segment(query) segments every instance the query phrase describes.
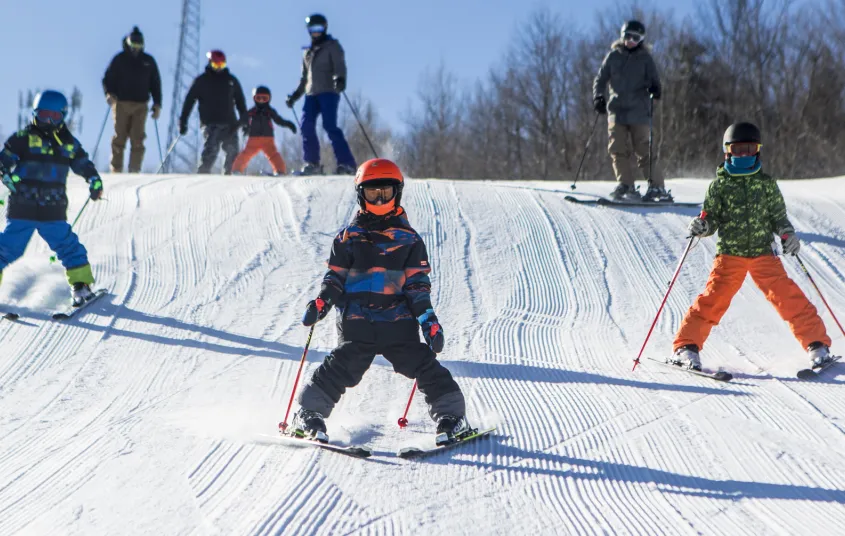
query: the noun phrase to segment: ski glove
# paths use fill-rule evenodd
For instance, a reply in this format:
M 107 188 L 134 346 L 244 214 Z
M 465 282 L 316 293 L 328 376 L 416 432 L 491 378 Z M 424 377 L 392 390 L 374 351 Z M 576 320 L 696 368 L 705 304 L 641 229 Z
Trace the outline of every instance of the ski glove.
M 9 189 L 11 193 L 16 193 L 16 185 L 21 179 L 16 175 L 11 175 L 5 172 L 2 176 L 2 183 Z
M 788 231 L 781 233 L 782 245 L 784 254 L 789 255 L 795 255 L 799 252 L 800 248 L 800 240 L 793 231 Z
M 653 86 L 648 89 L 649 93 L 654 100 L 659 100 L 661 97 L 661 93 L 660 88 L 656 86 Z
M 326 316 L 331 308 L 332 304 L 320 298 L 318 298 L 309 302 L 303 315 L 302 322 L 304 326 L 309 327 L 315 324 Z
M 429 309 L 422 315 L 418 319 L 422 329 L 425 341 L 436 355 L 442 352 L 445 344 L 445 338 L 442 327 L 432 309 Z
M 340 76 L 333 77 L 333 82 L 334 88 L 336 92 L 341 93 L 346 90 L 346 81 L 344 77 Z
M 281 126 L 290 130 L 293 134 L 297 134 L 297 129 L 296 125 L 292 122 L 291 121 L 283 120 L 282 124 Z
M 710 230 L 710 224 L 707 220 L 700 217 L 695 217 L 690 223 L 688 227 L 689 232 L 693 236 L 697 236 L 708 235 Z
M 115 104 L 116 100 L 116 98 L 112 95 L 108 93 L 105 95 L 106 99 L 107 105 L 111 107 Z
M 153 120 L 157 120 L 160 116 L 161 110 L 161 106 L 157 104 L 156 104 L 152 106 L 151 116 Z
M 302 92 L 298 90 L 287 96 L 286 103 L 287 107 L 292 109 L 294 107 L 294 103 L 302 96 Z
M 597 113 L 602 114 L 607 114 L 607 107 L 605 99 L 603 96 L 598 96 L 594 98 L 594 108 Z
M 187 135 L 188 131 L 188 127 L 187 123 L 180 123 L 179 132 L 180 135 L 183 136 Z
M 89 185 L 89 195 L 90 199 L 96 201 L 102 199 L 103 190 L 103 186 L 101 178 L 96 175 L 88 179 Z

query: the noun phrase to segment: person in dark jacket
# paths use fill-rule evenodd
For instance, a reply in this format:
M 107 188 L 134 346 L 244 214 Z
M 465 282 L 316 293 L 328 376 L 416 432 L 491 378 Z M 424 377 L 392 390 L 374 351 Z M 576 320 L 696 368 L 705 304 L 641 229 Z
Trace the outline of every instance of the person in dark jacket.
M 374 159 L 363 163 L 354 176 L 360 210 L 350 225 L 340 231 L 334 241 L 319 296 L 308 304 L 303 317 L 303 325 L 311 326 L 324 317 L 334 305 L 338 310 L 338 331 L 340 343 L 325 359 L 302 390 L 299 397 L 300 408 L 292 422 L 292 435 L 328 441 L 324 422 L 347 389 L 358 384 L 378 353 L 382 355 L 392 364 L 396 372 L 416 381 L 428 404 L 430 417 L 437 422 L 436 444 L 450 443 L 471 430 L 465 416 L 465 398 L 449 371 L 435 357 L 444 349 L 444 334 L 431 302 L 430 266 L 424 241 L 410 224 L 400 201 L 405 179 L 399 167 L 387 159 Z M 420 342 L 420 327 L 426 343 Z
M 284 160 L 275 145 L 273 123 L 289 129 L 296 135 L 297 130 L 295 124 L 282 118 L 270 104 L 272 94 L 267 86 L 258 86 L 253 91 L 255 106 L 247 112 L 247 122 L 244 126 L 245 133 L 248 137 L 246 147 L 236 158 L 233 167 L 233 173 L 242 174 L 253 157 L 261 151 L 266 155 L 276 175 L 286 174 L 286 165 Z
M 224 174 L 231 174 L 234 161 L 239 151 L 238 126 L 247 120 L 247 112 L 244 95 L 240 81 L 228 71 L 225 53 L 219 50 L 212 50 L 207 55 L 209 62 L 204 73 L 195 79 L 186 97 L 180 119 L 180 134 L 185 135 L 188 131 L 188 120 L 195 103 L 199 101 L 199 115 L 205 141 L 198 173 L 209 173 L 219 153 L 221 145 L 226 157 L 223 170 Z
M 672 196 L 665 189 L 664 179 L 656 165 L 650 162 L 649 142 L 652 99 L 659 99 L 661 95 L 661 85 L 656 65 L 645 43 L 645 26 L 637 20 L 630 20 L 623 25 L 620 39 L 613 43 L 611 50 L 605 58 L 593 84 L 594 108 L 598 114 L 608 114 L 609 150 L 617 180 L 619 184 L 610 195 L 614 200 L 672 202 Z M 631 145 L 636 156 L 639 169 L 649 181 L 649 188 L 644 197 L 636 190 L 634 171 L 631 164 Z M 608 85 L 610 89 L 610 97 L 606 98 Z
M 144 141 L 149 98 L 153 99 L 152 118 L 157 121 L 161 111 L 162 97 L 160 72 L 153 57 L 144 51 L 144 37 L 137 26 L 123 41 L 123 51 L 113 58 L 105 73 L 102 83 L 108 105 L 112 108 L 115 132 L 112 142 L 111 172 L 122 173 L 124 162 L 124 154 L 127 138 L 131 143 L 128 170 L 131 174 L 140 172 L 145 152 Z
M 292 109 L 294 104 L 304 93 L 305 97 L 301 127 L 302 134 L 304 166 L 300 174 L 307 175 L 321 173 L 319 140 L 317 136 L 316 123 L 318 115 L 322 115 L 322 124 L 331 142 L 337 163 L 336 174 L 355 174 L 356 163 L 343 132 L 337 125 L 337 116 L 341 93 L 345 90 L 347 71 L 344 51 L 339 42 L 327 33 L 327 19 L 323 15 L 314 14 L 306 18 L 306 24 L 311 37 L 311 45 L 304 48 L 300 83 L 294 92 L 287 97 L 286 105 Z
M 77 139 L 70 133 L 64 121 L 67 115 L 68 103 L 64 95 L 57 91 L 47 90 L 35 96 L 32 123 L 9 138 L 0 152 L 0 175 L 5 186 L 10 190 L 6 226 L 0 236 L 0 281 L 4 269 L 23 255 L 32 236 L 36 231 L 56 254 L 66 270 L 67 279 L 72 288 L 73 305 L 78 307 L 95 296 L 89 287 L 94 281 L 86 250 L 67 221 L 68 198 L 66 192 L 67 177 L 71 170 L 88 181 L 90 198 L 95 201 L 101 198 L 103 191 L 102 182 L 95 167 Z

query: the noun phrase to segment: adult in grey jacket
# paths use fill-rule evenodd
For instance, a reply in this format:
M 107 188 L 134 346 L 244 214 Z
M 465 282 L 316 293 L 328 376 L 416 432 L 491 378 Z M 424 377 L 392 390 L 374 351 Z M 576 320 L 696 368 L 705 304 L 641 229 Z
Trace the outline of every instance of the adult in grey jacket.
M 327 33 L 327 20 L 323 15 L 314 14 L 306 18 L 306 25 L 311 36 L 311 45 L 304 48 L 300 83 L 294 92 L 288 96 L 286 103 L 290 109 L 304 93 L 305 97 L 301 128 L 305 164 L 300 174 L 305 175 L 320 173 L 320 147 L 316 129 L 317 116 L 321 114 L 323 127 L 331 142 L 336 159 L 338 174 L 356 174 L 356 163 L 342 131 L 337 125 L 337 115 L 341 92 L 346 89 L 346 65 L 344 51 L 339 42 Z
M 605 58 L 593 84 L 593 99 L 596 113 L 608 114 L 609 144 L 608 149 L 619 184 L 610 195 L 615 200 L 670 202 L 674 200 L 665 189 L 664 180 L 656 165 L 650 164 L 649 138 L 650 134 L 651 99 L 659 99 L 661 95 L 661 84 L 655 63 L 645 43 L 645 26 L 637 20 L 631 20 L 623 25 L 620 39 L 613 43 L 610 51 Z M 636 155 L 638 167 L 649 181 L 649 189 L 642 198 L 635 187 L 635 176 L 631 161 L 632 152 Z M 605 97 L 609 86 L 609 98 Z

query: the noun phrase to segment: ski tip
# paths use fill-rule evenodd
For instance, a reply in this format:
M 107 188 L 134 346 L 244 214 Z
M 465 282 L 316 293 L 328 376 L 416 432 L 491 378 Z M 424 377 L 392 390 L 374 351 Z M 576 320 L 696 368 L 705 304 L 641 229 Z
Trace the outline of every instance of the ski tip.
M 812 369 L 802 369 L 797 374 L 797 378 L 803 380 L 807 380 L 814 379 L 818 374 Z
M 718 381 L 728 382 L 732 380 L 733 376 L 730 372 L 720 371 L 713 374 L 713 379 L 717 380 Z
M 7 320 L 14 321 L 18 320 L 20 318 L 20 314 L 14 313 L 8 312 L 10 313 L 4 313 L 3 318 Z
M 70 318 L 70 315 L 69 315 L 65 313 L 56 313 L 51 316 L 55 320 L 66 320 Z

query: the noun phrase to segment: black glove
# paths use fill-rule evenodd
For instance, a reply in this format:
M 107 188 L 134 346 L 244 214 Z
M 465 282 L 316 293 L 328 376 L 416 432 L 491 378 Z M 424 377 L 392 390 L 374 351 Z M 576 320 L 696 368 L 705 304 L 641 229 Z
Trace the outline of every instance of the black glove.
M 653 86 L 648 89 L 649 93 L 653 99 L 658 100 L 661 98 L 661 92 L 660 88 L 656 86 Z
M 289 129 L 293 134 L 297 134 L 297 129 L 296 125 L 292 122 L 291 121 L 283 120 L 282 127 L 285 128 Z
M 96 175 L 88 179 L 89 187 L 89 195 L 90 199 L 96 201 L 102 198 L 103 192 L 103 184 L 101 178 Z
M 180 123 L 179 132 L 180 135 L 183 136 L 187 135 L 188 131 L 188 127 L 187 123 Z
M 302 322 L 304 326 L 309 327 L 321 320 L 327 315 L 332 306 L 332 304 L 320 298 L 318 298 L 309 302 L 303 315 Z
M 248 120 L 241 122 L 241 129 L 244 135 L 248 135 L 249 133 L 250 127 L 249 122 Z
M 302 96 L 302 92 L 298 90 L 287 96 L 287 98 L 285 102 L 288 108 L 292 108 L 294 107 L 294 103 Z
M 338 76 L 333 76 L 333 83 L 335 91 L 339 93 L 345 91 L 346 87 L 346 81 L 344 77 Z
M 594 109 L 597 113 L 602 114 L 607 114 L 607 107 L 605 99 L 603 96 L 598 96 L 594 98 Z
M 420 323 L 426 342 L 432 350 L 437 354 L 442 353 L 445 343 L 445 339 L 442 327 L 433 311 L 429 310 L 418 319 Z

